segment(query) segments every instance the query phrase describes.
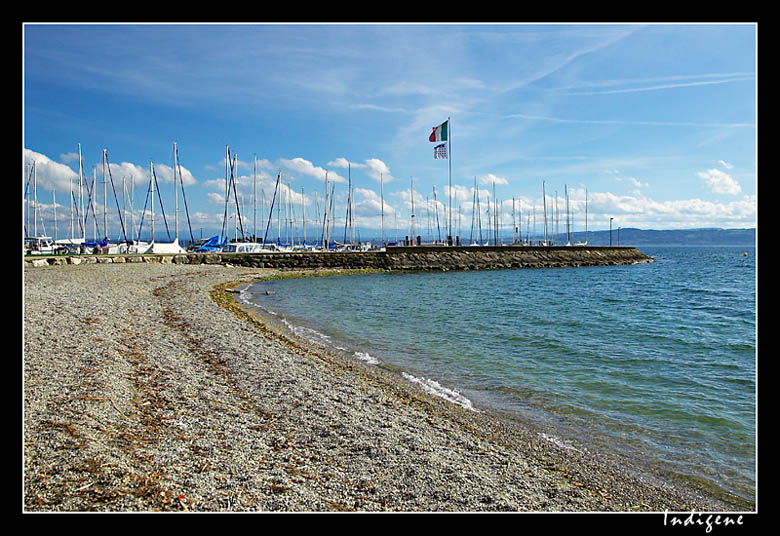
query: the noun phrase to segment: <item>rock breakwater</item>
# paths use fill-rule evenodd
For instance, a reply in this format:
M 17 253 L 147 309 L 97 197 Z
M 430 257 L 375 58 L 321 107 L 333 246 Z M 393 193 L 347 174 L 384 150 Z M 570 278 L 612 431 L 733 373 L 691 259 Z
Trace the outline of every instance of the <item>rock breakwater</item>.
M 392 247 L 384 251 L 346 252 L 307 252 L 247 254 L 241 253 L 191 253 L 175 255 L 136 255 L 56 256 L 24 259 L 25 265 L 40 266 L 68 264 L 119 263 L 206 264 L 218 264 L 257 268 L 292 269 L 322 268 L 331 269 L 371 269 L 409 271 L 420 270 L 433 270 L 437 271 L 458 270 L 507 269 L 618 265 L 652 262 L 652 258 L 633 247 L 590 247 L 584 246 L 562 247 L 462 247 L 417 246 L 413 247 Z

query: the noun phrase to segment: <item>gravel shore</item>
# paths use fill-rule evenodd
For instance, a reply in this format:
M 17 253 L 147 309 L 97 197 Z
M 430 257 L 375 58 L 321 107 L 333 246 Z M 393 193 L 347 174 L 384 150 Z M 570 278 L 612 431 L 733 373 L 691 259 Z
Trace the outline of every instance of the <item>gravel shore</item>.
M 427 511 L 586 511 L 655 512 L 725 511 L 737 508 L 689 489 L 636 475 L 604 456 L 561 447 L 517 423 L 482 412 L 474 412 L 430 395 L 390 372 L 318 349 L 276 330 L 216 288 L 272 275 L 273 271 L 212 265 L 137 264 L 72 265 L 24 268 L 23 511 Z

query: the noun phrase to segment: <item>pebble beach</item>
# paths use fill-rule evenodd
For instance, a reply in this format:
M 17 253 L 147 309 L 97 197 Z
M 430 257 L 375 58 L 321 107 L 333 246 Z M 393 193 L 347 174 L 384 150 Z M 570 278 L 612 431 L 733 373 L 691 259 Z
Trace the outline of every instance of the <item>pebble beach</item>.
M 217 265 L 142 263 L 23 267 L 23 512 L 591 512 L 676 512 L 735 511 L 741 508 L 681 483 L 641 473 L 605 454 L 570 448 L 519 422 L 484 411 L 472 411 L 432 395 L 392 372 L 308 344 L 233 299 L 232 290 L 257 279 L 278 276 L 275 270 Z

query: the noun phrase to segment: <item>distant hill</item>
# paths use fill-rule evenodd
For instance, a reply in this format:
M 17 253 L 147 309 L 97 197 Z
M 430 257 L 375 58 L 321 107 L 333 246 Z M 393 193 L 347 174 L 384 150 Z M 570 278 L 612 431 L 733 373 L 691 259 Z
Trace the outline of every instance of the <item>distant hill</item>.
M 618 235 L 618 229 L 612 228 L 612 245 L 628 245 L 632 246 L 651 245 L 731 245 L 750 246 L 756 244 L 756 229 L 732 229 L 708 228 L 673 230 L 645 230 L 633 228 L 621 228 Z M 588 232 L 588 245 L 610 245 L 610 230 Z M 572 233 L 572 243 L 585 240 L 585 232 Z

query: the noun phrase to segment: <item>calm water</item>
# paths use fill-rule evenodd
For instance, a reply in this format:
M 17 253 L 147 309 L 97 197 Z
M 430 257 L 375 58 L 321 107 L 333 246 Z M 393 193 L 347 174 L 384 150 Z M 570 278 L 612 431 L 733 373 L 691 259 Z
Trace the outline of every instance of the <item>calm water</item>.
M 358 359 L 399 371 L 408 379 L 476 411 L 486 408 L 513 413 L 549 429 L 549 439 L 578 448 L 606 448 L 623 457 L 753 502 L 755 493 L 756 379 L 756 253 L 753 247 L 642 247 L 657 262 L 630 266 L 434 273 L 382 274 L 257 282 L 244 293 L 244 299 L 276 313 L 298 333 L 316 341 L 343 349 Z

